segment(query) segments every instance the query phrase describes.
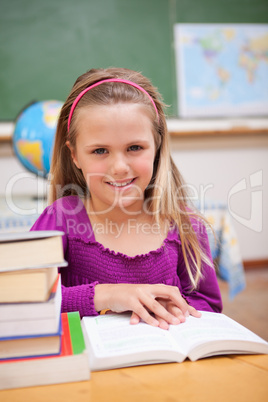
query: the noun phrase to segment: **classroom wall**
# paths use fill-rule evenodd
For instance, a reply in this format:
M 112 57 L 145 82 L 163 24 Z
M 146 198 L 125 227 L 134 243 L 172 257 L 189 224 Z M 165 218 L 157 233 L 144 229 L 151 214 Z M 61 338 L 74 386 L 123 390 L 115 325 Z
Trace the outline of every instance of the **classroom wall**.
M 201 149 L 179 150 L 179 143 L 172 152 L 175 162 L 182 173 L 187 183 L 194 187 L 201 198 L 203 193 L 206 201 L 213 200 L 222 202 L 228 204 L 228 196 L 229 198 L 230 211 L 232 214 L 232 222 L 236 231 L 243 260 L 255 260 L 268 259 L 268 184 L 267 180 L 268 174 L 268 147 L 256 145 L 249 148 L 241 146 L 238 148 L 231 149 L 228 147 L 209 147 Z M 251 187 L 250 182 L 252 175 L 260 173 L 262 176 L 262 185 L 255 188 Z M 261 204 L 258 198 L 254 204 L 253 192 L 261 192 Z M 245 180 L 246 189 L 236 187 L 239 191 L 232 193 L 236 186 Z
M 92 67 L 122 66 L 139 70 L 149 77 L 162 93 L 165 103 L 170 105 L 168 110 L 169 116 L 176 116 L 177 100 L 173 40 L 173 24 L 177 22 L 228 23 L 244 22 L 249 23 L 268 23 L 268 0 L 226 0 L 222 1 L 206 0 L 78 0 L 1 0 L 0 15 L 0 121 L 9 120 L 13 121 L 22 108 L 33 100 L 65 99 L 73 82 L 77 76 Z M 267 234 L 267 182 L 268 168 L 267 147 L 252 143 L 249 147 L 244 145 L 242 135 L 234 147 L 230 144 L 223 147 L 213 139 L 205 145 L 194 143 L 182 148 L 180 139 L 172 141 L 172 153 L 187 182 L 198 188 L 207 185 L 212 185 L 206 195 L 212 199 L 227 201 L 229 190 L 244 177 L 249 187 L 232 198 L 234 211 L 244 217 L 249 219 L 251 194 L 249 188 L 250 175 L 261 170 L 263 174 L 262 196 L 263 208 L 261 212 L 263 219 L 263 230 L 258 233 L 235 221 L 243 258 L 248 259 L 268 258 Z M 45 192 L 45 182 L 36 178 L 25 171 L 17 160 L 11 156 L 1 156 L 0 161 L 0 195 L 4 193 L 10 180 L 15 180 L 14 189 L 15 194 L 35 194 Z
M 268 23 L 268 4 L 266 0 L 133 0 L 1 0 L 0 5 L 0 120 L 14 119 L 23 107 L 34 100 L 53 99 L 64 100 L 68 94 L 70 86 L 78 76 L 93 67 L 121 66 L 141 71 L 158 87 L 166 103 L 170 105 L 169 112 L 170 117 L 176 115 L 177 109 L 175 62 L 173 40 L 173 27 L 176 22 L 203 23 Z

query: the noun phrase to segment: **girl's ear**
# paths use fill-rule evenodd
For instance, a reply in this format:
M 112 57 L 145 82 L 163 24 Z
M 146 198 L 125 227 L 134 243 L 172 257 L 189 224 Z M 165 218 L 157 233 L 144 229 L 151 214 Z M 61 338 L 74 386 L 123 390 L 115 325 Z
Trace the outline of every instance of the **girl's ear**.
M 69 149 L 71 153 L 71 155 L 73 162 L 76 166 L 79 170 L 80 168 L 80 167 L 76 157 L 75 150 L 73 147 L 72 145 L 71 147 L 70 141 L 66 141 L 66 145 Z

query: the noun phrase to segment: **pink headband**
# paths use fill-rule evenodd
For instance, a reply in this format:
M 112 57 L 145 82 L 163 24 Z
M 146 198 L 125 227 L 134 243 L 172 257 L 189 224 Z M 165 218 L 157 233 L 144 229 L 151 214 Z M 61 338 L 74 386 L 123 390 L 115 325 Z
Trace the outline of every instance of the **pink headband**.
M 157 108 L 153 99 L 149 94 L 147 91 L 137 84 L 131 81 L 122 79 L 110 78 L 112 79 L 108 79 L 102 80 L 90 86 L 85 89 L 78 95 L 73 103 L 69 114 L 67 127 L 69 132 L 69 130 L 71 121 L 74 110 L 80 100 L 84 95 L 86 93 L 91 89 L 92 89 L 98 86 L 103 83 L 110 82 L 115 82 L 124 83 L 132 86 L 138 89 L 142 92 L 146 94 L 152 103 L 157 115 L 157 116 L 159 120 L 159 114 Z

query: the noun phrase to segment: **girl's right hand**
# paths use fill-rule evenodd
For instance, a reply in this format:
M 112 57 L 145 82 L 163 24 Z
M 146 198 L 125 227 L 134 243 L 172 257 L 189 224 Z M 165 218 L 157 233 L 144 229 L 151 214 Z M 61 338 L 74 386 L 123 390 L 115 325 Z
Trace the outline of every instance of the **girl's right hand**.
M 182 297 L 178 288 L 177 287 L 160 284 L 100 284 L 95 286 L 95 292 L 94 303 L 96 311 L 100 311 L 105 309 L 109 309 L 114 312 L 120 313 L 121 312 L 129 311 L 133 312 L 132 323 L 134 324 L 141 319 L 148 324 L 154 326 L 159 326 L 167 330 L 167 324 L 178 324 L 185 321 L 185 317 L 189 316 L 189 306 Z M 174 315 L 165 307 L 165 303 L 161 302 L 164 300 L 169 301 L 176 306 L 176 315 Z M 153 316 L 154 314 L 158 319 Z

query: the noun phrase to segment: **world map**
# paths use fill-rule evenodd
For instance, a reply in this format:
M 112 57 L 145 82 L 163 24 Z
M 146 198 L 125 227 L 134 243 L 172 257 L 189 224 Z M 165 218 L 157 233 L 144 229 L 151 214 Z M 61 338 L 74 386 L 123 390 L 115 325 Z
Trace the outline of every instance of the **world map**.
M 268 24 L 175 24 L 175 50 L 177 74 L 178 106 L 178 112 L 181 117 L 239 116 L 259 116 L 268 114 Z
M 44 169 L 43 160 L 42 158 L 44 153 L 41 141 L 32 141 L 21 139 L 17 141 L 17 145 L 18 151 L 23 159 L 27 161 L 31 164 L 33 169 L 39 171 L 43 170 Z

